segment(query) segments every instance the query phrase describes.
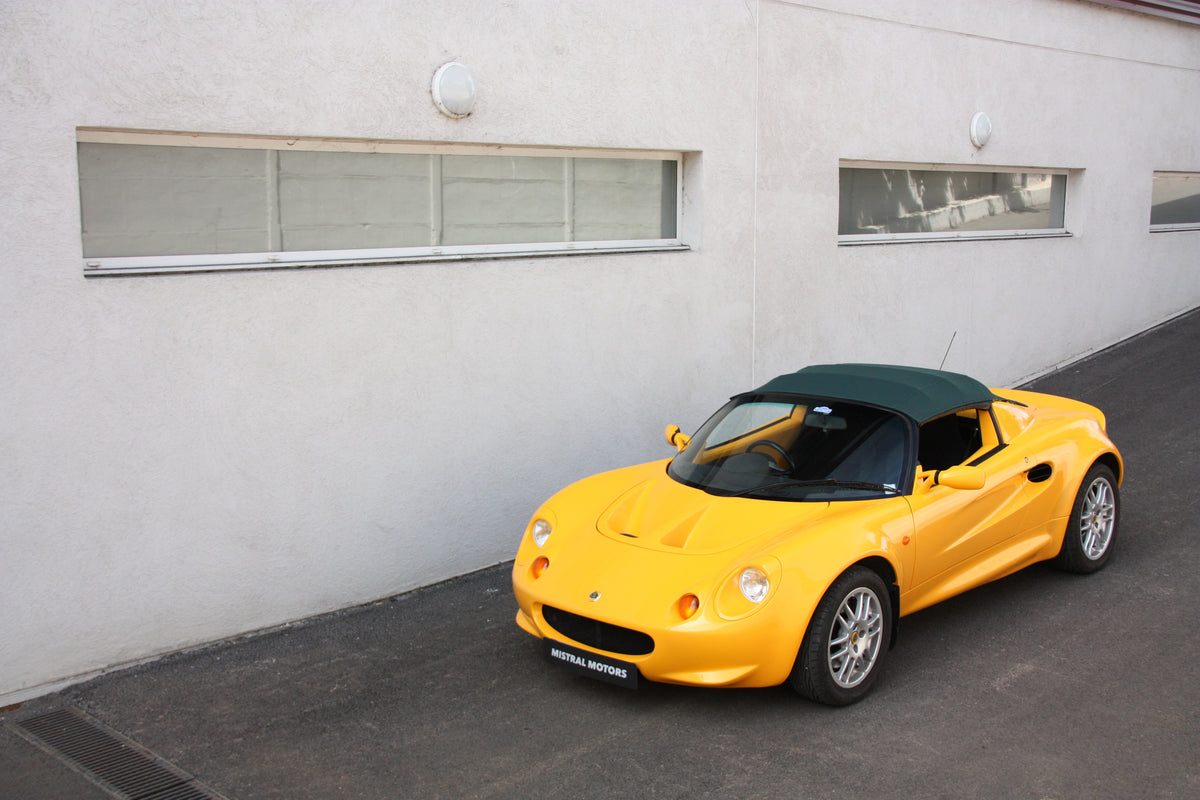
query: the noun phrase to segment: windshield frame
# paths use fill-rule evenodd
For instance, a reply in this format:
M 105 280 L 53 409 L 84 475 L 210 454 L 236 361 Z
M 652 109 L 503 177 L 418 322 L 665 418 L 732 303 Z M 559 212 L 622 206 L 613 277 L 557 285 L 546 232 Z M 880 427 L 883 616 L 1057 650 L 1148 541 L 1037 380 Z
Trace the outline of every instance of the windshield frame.
M 789 393 L 755 391 L 734 396 L 706 421 L 691 438 L 687 447 L 668 463 L 666 472 L 672 480 L 719 497 L 738 497 L 785 502 L 830 502 L 883 499 L 911 494 L 915 482 L 918 426 L 911 417 L 895 409 L 864 402 Z M 706 467 L 706 464 L 721 465 L 733 458 L 740 458 L 755 450 L 765 455 L 775 450 L 772 446 L 746 447 L 768 436 L 759 436 L 776 427 L 795 427 L 797 439 L 810 426 L 809 417 L 815 413 L 828 416 L 831 430 L 844 430 L 845 415 L 834 416 L 833 409 L 867 417 L 875 414 L 875 419 L 854 434 L 853 447 L 842 454 L 841 463 L 861 447 L 864 441 L 886 425 L 893 426 L 888 435 L 902 437 L 899 474 L 894 485 L 889 481 L 868 481 L 886 486 L 880 491 L 865 490 L 863 480 L 850 477 L 840 480 L 829 475 L 801 476 L 781 465 L 793 462 L 772 456 L 765 458 L 759 484 L 721 483 L 721 478 L 737 477 L 738 470 L 723 470 L 722 466 Z M 772 404 L 789 407 L 790 411 L 766 420 L 764 415 L 747 419 L 765 419 L 731 437 L 709 443 L 738 409 L 751 404 Z M 732 450 L 728 455 L 721 455 L 721 448 Z

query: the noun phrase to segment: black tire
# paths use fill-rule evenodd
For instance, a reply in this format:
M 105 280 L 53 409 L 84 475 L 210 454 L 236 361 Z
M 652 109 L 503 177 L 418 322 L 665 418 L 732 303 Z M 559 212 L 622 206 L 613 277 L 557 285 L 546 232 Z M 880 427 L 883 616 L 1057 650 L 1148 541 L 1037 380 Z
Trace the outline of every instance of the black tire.
M 1120 508 L 1119 490 L 1112 470 L 1103 464 L 1094 464 L 1088 471 L 1077 493 L 1059 554 L 1051 561 L 1052 565 L 1064 571 L 1079 574 L 1093 573 L 1104 567 L 1109 560 L 1117 534 Z
M 878 678 L 890 643 L 893 620 L 891 596 L 883 579 L 872 570 L 855 565 L 836 579 L 818 605 L 810 621 L 789 681 L 797 692 L 815 702 L 833 706 L 844 706 L 856 702 L 869 692 Z

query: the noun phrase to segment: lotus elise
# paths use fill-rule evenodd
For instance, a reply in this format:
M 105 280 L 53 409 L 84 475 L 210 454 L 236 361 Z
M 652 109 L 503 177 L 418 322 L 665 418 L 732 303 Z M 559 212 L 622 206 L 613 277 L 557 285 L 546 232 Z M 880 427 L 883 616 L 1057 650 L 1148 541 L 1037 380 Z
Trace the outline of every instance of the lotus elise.
M 938 370 L 867 364 L 809 366 L 734 397 L 690 437 L 672 425 L 665 433 L 675 457 L 591 476 L 558 492 L 535 512 L 522 538 L 512 571 L 519 627 L 541 639 L 545 657 L 581 674 L 635 688 L 639 680 L 716 687 L 762 687 L 788 683 L 806 698 L 829 705 L 852 704 L 871 690 L 895 641 L 899 618 L 1043 560 L 1076 574 L 1102 569 L 1112 553 L 1118 525 L 1123 462 L 1099 410 L 1082 402 L 1027 391 L 991 389 L 967 376 Z

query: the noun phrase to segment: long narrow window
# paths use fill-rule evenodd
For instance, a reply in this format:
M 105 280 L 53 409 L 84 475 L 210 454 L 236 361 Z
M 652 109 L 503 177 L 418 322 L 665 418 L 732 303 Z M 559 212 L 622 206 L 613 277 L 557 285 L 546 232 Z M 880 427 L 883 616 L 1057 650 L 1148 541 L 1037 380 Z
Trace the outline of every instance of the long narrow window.
M 80 130 L 78 148 L 83 251 L 86 275 L 362 264 L 566 253 L 685 249 L 678 237 L 681 153 L 543 150 L 318 140 L 271 140 Z
M 1200 173 L 1156 172 L 1153 179 L 1152 204 L 1150 220 L 1152 231 L 1200 230 Z
M 856 244 L 972 238 L 995 238 L 1068 235 L 1064 226 L 1067 179 L 1066 172 L 984 171 L 955 168 L 914 169 L 906 165 L 878 166 L 844 166 L 840 167 L 839 244 Z

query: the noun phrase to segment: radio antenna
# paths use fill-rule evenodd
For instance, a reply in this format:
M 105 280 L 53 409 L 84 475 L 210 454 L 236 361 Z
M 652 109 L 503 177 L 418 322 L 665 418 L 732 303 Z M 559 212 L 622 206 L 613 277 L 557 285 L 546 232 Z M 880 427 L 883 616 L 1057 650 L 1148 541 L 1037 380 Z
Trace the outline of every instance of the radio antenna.
M 938 369 L 942 370 L 954 341 L 957 333 L 956 329 L 952 335 L 950 342 L 947 347 L 944 355 L 940 365 Z

